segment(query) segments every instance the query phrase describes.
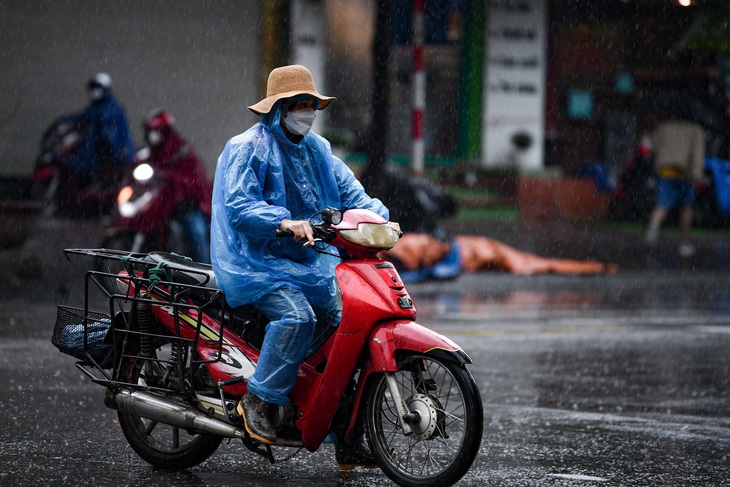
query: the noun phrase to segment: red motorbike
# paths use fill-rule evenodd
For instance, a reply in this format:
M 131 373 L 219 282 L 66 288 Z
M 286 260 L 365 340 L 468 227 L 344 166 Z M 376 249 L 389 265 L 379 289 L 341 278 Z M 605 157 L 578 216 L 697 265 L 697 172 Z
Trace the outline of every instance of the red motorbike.
M 31 179 L 33 184 L 32 189 L 34 199 L 43 202 L 45 216 L 52 216 L 57 214 L 92 215 L 96 216 L 108 213 L 117 190 L 117 183 L 124 170 L 118 167 L 101 167 L 100 180 L 93 185 L 74 170 L 73 160 L 80 145 L 89 132 L 89 127 L 79 121 L 71 114 L 55 120 L 45 131 L 41 138 L 40 149 Z
M 159 169 L 155 169 L 146 162 L 149 157 L 149 149 L 145 148 L 139 150 L 135 156 L 135 165 L 116 195 L 115 205 L 110 222 L 106 227 L 100 246 L 103 248 L 125 250 L 135 253 L 156 250 L 163 250 L 182 255 L 194 255 L 191 240 L 186 237 L 184 224 L 181 217 L 185 209 L 183 205 L 176 207 L 165 204 L 166 200 L 174 199 L 164 171 Z
M 185 469 L 201 463 L 214 453 L 224 438 L 239 439 L 249 449 L 275 462 L 274 449 L 284 447 L 317 450 L 331 432 L 341 441 L 353 442 L 364 435 L 382 471 L 396 483 L 406 486 L 452 485 L 470 469 L 480 447 L 483 425 L 482 401 L 474 380 L 467 368 L 471 358 L 451 340 L 415 322 L 416 307 L 393 265 L 376 257 L 378 252 L 394 247 L 400 235 L 382 218 L 368 210 L 339 211 L 329 207 L 311 220 L 317 243 L 312 249 L 341 257 L 335 274 L 341 291 L 342 315 L 340 326 L 321 329 L 299 371 L 294 389 L 275 419 L 277 441 L 274 446 L 263 445 L 249 436 L 235 407 L 247 390 L 247 379 L 254 373 L 267 320 L 249 306 L 230 309 L 221 290 L 217 289 L 211 267 L 165 253 L 138 254 L 100 249 L 67 249 L 65 254 L 88 256 L 104 262 L 108 269 L 87 271 L 86 304 L 83 310 L 60 306 L 52 343 L 80 360 L 76 365 L 96 383 L 106 387 L 105 405 L 118 411 L 119 424 L 131 447 L 149 464 L 168 469 Z M 96 301 L 92 296 L 92 289 L 104 291 Z M 92 311 L 93 302 L 109 310 Z

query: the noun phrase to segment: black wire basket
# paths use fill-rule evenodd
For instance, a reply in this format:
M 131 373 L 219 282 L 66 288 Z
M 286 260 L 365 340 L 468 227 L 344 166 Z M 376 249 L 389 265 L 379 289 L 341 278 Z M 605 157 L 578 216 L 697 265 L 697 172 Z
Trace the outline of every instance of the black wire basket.
M 57 316 L 51 341 L 60 351 L 81 360 L 86 360 L 90 358 L 98 362 L 102 361 L 108 354 L 112 347 L 111 341 L 107 336 L 111 327 L 112 320 L 107 314 L 88 311 L 86 312 L 82 309 L 59 305 L 57 309 Z

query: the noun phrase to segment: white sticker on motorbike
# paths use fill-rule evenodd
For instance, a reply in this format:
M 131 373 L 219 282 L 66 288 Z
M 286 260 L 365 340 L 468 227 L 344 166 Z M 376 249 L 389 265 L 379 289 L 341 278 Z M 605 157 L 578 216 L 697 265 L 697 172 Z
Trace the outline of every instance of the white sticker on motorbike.
M 222 354 L 219 364 L 216 365 L 220 370 L 231 375 L 242 376 L 247 379 L 255 373 L 256 365 L 238 349 L 223 347 Z

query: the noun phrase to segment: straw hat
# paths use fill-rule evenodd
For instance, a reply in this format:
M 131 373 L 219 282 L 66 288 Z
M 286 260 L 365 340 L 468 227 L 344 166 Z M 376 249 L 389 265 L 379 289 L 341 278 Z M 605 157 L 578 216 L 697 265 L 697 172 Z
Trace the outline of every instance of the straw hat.
M 264 99 L 248 108 L 255 113 L 259 115 L 268 113 L 278 100 L 305 94 L 311 95 L 320 101 L 318 108 L 320 110 L 325 108 L 336 98 L 324 96 L 317 91 L 311 72 L 306 67 L 299 65 L 291 65 L 273 69 L 269 75 L 267 83 L 267 95 Z

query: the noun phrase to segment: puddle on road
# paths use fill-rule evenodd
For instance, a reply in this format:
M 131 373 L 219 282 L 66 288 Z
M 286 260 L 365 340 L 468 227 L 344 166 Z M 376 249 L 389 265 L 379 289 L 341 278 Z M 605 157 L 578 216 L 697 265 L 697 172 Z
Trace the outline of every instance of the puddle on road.
M 423 288 L 411 286 L 410 291 L 417 306 L 419 318 L 425 318 L 449 316 L 455 319 L 479 318 L 484 319 L 512 316 L 536 316 L 546 313 L 553 315 L 583 315 L 598 311 L 607 312 L 635 313 L 639 311 L 661 311 L 666 313 L 677 312 L 690 314 L 699 310 L 704 315 L 730 316 L 730 282 L 725 279 L 697 284 L 691 281 L 678 279 L 676 283 L 654 285 L 649 278 L 644 285 L 634 283 L 624 286 L 615 282 L 603 288 L 592 282 L 580 289 L 580 282 L 573 284 L 572 290 L 559 286 L 542 285 L 538 290 L 533 285 L 526 289 L 493 290 L 494 284 L 484 291 L 470 289 L 471 282 L 466 282 L 463 286 L 453 282 L 441 287 L 437 285 Z

